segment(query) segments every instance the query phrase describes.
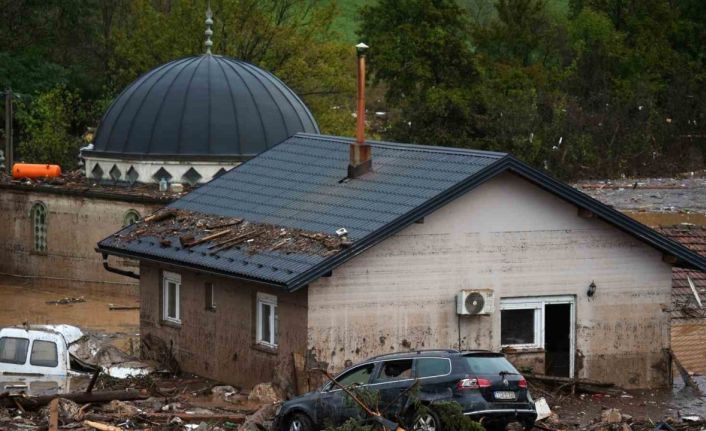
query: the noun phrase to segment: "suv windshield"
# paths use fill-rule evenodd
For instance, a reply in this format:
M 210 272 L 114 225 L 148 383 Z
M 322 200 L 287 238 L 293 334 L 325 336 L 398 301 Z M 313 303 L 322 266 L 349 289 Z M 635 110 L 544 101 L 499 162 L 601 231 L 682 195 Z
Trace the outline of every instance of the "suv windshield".
M 481 375 L 497 375 L 503 372 L 513 374 L 517 374 L 517 371 L 511 363 L 503 356 L 494 356 L 472 355 L 470 356 L 465 356 L 464 358 L 472 374 Z

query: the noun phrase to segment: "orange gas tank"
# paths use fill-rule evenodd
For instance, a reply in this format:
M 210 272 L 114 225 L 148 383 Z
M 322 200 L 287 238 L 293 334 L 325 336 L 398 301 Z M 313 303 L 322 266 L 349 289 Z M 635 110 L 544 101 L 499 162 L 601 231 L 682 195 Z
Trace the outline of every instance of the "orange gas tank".
M 32 178 L 57 177 L 61 175 L 61 169 L 59 165 L 41 164 L 33 164 L 17 163 L 13 165 L 12 173 L 13 179 L 26 178 Z

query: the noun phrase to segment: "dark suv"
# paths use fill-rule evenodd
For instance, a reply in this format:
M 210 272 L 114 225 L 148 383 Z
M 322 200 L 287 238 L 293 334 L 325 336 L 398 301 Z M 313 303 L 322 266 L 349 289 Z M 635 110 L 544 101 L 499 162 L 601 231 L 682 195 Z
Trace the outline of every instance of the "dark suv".
M 527 389 L 527 382 L 502 354 L 486 351 L 429 350 L 378 356 L 347 369 L 334 378 L 345 387 L 358 386 L 378 392 L 378 405 L 385 408 L 382 415 L 400 422 L 409 429 L 416 431 L 440 431 L 441 423 L 433 408 L 434 401 L 456 401 L 462 406 L 464 414 L 482 422 L 485 427 L 502 429 L 510 422 L 520 422 L 528 429 L 532 427 L 537 416 L 534 404 Z M 283 403 L 275 417 L 275 431 L 316 431 L 329 425 L 338 426 L 351 417 L 363 419 L 361 409 L 356 406 L 336 384 L 329 382 L 318 390 L 297 397 Z M 413 391 L 417 400 L 431 406 L 420 415 L 414 411 L 414 400 L 404 391 L 419 381 L 419 391 Z

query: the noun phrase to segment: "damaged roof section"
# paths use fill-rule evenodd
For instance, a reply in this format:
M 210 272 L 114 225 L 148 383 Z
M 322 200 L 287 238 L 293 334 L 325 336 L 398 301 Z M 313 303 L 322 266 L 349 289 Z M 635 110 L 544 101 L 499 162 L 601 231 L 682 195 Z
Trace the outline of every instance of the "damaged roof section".
M 171 208 L 165 208 L 128 227 L 101 242 L 102 246 L 121 248 L 134 252 L 202 266 L 213 270 L 236 271 L 256 279 L 271 282 L 284 282 L 293 275 L 350 245 L 349 241 L 345 235 L 319 233 L 261 223 L 253 223 L 241 218 L 219 216 Z
M 673 284 L 672 299 L 672 319 L 706 318 L 706 272 L 681 268 L 674 268 L 672 275 Z M 656 229 L 667 237 L 676 241 L 702 256 L 706 257 L 706 227 L 689 224 L 675 225 Z

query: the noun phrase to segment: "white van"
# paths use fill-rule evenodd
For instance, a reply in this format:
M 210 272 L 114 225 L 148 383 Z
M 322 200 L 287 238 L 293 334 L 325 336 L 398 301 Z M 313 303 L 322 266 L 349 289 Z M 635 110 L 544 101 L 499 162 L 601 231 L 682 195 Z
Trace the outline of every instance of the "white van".
M 83 335 L 80 329 L 69 325 L 32 325 L 32 326 L 4 328 L 0 330 L 0 393 L 7 392 L 12 394 L 23 393 L 30 395 L 48 395 L 58 393 L 65 393 L 70 391 L 70 376 L 79 374 L 71 371 L 71 356 L 69 352 L 69 346 L 81 339 Z

